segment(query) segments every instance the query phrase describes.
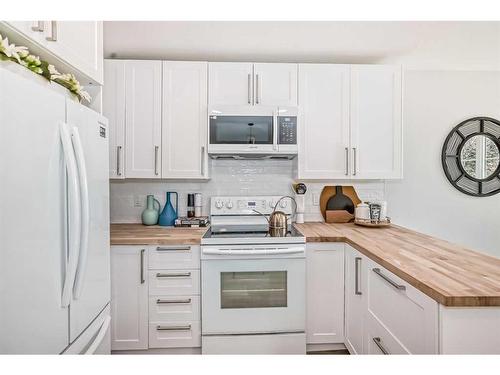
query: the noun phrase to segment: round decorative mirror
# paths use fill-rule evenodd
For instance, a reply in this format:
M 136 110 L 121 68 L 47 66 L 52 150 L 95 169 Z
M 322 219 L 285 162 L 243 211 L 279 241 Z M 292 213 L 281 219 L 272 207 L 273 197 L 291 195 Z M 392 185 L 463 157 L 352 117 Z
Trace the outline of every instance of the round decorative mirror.
M 445 141 L 442 151 L 442 163 L 446 176 L 453 186 L 465 194 L 476 196 L 489 196 L 500 192 L 500 121 L 487 117 L 474 117 L 460 123 L 450 132 Z

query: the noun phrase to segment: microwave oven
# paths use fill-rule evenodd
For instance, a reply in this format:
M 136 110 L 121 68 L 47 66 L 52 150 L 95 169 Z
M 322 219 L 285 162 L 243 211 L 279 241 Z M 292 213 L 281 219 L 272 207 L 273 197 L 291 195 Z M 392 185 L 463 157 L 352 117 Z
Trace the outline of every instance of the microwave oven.
M 258 159 L 290 159 L 296 156 L 298 151 L 297 141 L 298 133 L 298 107 L 270 107 L 260 106 L 256 107 L 219 107 L 209 109 L 209 135 L 208 152 L 211 158 Z

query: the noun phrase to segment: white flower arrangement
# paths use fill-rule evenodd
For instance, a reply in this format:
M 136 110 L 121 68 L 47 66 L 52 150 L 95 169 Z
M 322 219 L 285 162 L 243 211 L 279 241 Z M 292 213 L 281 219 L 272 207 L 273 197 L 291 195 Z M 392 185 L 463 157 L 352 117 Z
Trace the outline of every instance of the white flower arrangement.
M 63 86 L 78 97 L 81 102 L 82 99 L 91 102 L 91 97 L 88 92 L 84 91 L 82 86 L 73 74 L 70 73 L 60 74 L 54 66 L 29 53 L 28 48 L 23 46 L 17 46 L 14 44 L 10 44 L 7 37 L 3 38 L 0 33 L 0 59 L 13 61 L 27 68 L 36 74 L 41 75 L 50 81 L 55 82 Z

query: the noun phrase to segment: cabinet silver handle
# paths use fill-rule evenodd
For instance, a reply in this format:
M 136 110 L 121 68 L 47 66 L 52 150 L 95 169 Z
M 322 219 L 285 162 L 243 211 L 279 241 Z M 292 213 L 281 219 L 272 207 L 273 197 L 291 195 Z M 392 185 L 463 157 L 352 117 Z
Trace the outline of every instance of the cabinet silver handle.
M 251 98 L 252 94 L 251 87 L 251 75 L 249 72 L 248 77 L 248 94 L 247 92 L 248 96 L 248 104 L 251 104 Z
M 122 175 L 121 170 L 121 159 L 120 161 L 121 156 L 121 152 L 122 146 L 117 146 L 116 165 L 117 175 L 120 176 Z
M 159 146 L 154 146 L 154 171 L 155 175 L 158 175 L 158 167 L 157 169 L 158 161 L 158 156 Z
M 191 302 L 191 298 L 187 298 L 189 299 L 173 300 L 167 300 L 157 299 L 157 304 L 190 304 Z
M 379 268 L 372 268 L 373 272 L 375 273 L 390 284 L 390 285 L 399 290 L 406 290 L 406 286 L 402 285 L 401 285 L 390 279 L 390 278 L 383 274 Z
M 353 149 L 353 175 L 355 176 L 357 172 L 357 157 L 356 159 L 357 154 L 357 150 L 354 146 Z
M 373 337 L 373 340 L 374 342 L 384 355 L 388 355 L 389 353 L 384 347 L 382 344 L 381 339 L 380 337 Z
M 37 22 L 36 26 L 32 26 L 32 30 L 38 32 L 43 32 L 44 30 L 44 21 L 37 21 Z
M 190 245 L 185 247 L 157 247 L 156 250 L 157 251 L 161 252 L 166 251 L 190 251 L 191 249 Z
M 260 100 L 259 95 L 259 74 L 256 74 L 256 89 L 255 91 L 256 95 L 255 93 L 256 99 L 256 104 L 259 104 Z
M 356 257 L 355 260 L 355 294 L 358 295 L 362 295 L 362 293 L 360 289 L 360 267 L 362 258 L 360 257 Z
M 345 175 L 347 176 L 349 173 L 349 151 L 348 147 L 345 147 Z
M 142 249 L 140 253 L 140 269 L 141 267 L 140 274 L 140 282 L 142 285 L 145 281 L 144 274 L 144 257 L 145 249 Z
M 201 146 L 201 175 L 204 176 L 205 176 L 205 146 Z
M 52 41 L 56 42 L 57 40 L 57 21 L 51 21 L 51 35 L 48 37 L 46 37 L 47 42 L 48 41 Z
M 164 326 L 158 325 L 156 329 L 158 330 L 156 331 L 184 331 L 191 330 L 191 325 L 189 324 L 190 325 L 180 326 Z
M 191 272 L 186 272 L 184 273 L 157 273 L 156 276 L 158 278 L 168 278 L 185 277 L 189 277 L 191 276 Z

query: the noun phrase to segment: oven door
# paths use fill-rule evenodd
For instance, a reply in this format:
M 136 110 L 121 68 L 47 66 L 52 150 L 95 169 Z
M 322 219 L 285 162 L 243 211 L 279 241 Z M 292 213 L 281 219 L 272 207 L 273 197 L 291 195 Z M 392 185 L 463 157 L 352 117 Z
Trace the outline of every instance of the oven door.
M 243 154 L 247 153 L 258 154 L 260 153 L 265 154 L 277 151 L 277 136 L 276 132 L 277 110 L 273 108 L 245 109 L 232 108 L 219 110 L 211 110 L 209 116 L 209 145 L 208 152 L 212 154 Z
M 219 334 L 278 333 L 291 332 L 305 332 L 305 261 L 303 252 L 296 251 L 289 254 L 269 255 L 223 255 L 226 247 L 210 247 L 212 255 L 202 254 L 202 314 L 203 320 L 202 331 L 204 335 Z M 203 251 L 208 251 L 206 246 Z M 281 250 L 286 253 L 286 248 Z M 242 250 L 248 253 L 252 251 Z

